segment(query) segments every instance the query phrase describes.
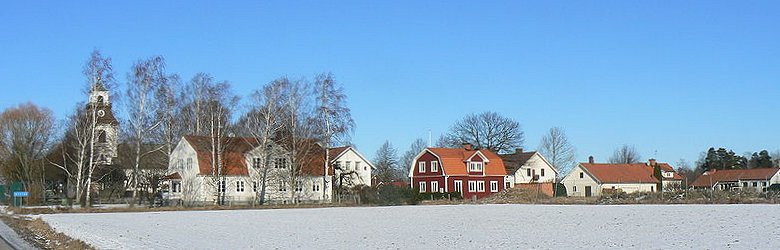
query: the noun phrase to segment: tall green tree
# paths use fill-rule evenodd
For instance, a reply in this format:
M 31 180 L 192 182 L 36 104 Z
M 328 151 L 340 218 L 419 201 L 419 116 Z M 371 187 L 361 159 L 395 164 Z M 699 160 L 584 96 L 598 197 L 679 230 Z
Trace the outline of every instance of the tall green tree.
M 743 169 L 747 167 L 747 160 L 743 157 L 735 153 L 731 150 L 727 150 L 726 148 L 718 148 L 717 150 L 713 147 L 709 148 L 701 166 L 700 166 L 702 170 L 707 171 L 715 169 L 717 170 L 730 169 Z

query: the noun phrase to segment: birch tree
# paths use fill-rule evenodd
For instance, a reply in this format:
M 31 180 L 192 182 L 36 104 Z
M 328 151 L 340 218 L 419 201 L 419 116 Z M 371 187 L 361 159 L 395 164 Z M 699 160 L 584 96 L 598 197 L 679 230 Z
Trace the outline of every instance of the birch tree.
M 318 121 L 314 123 L 317 135 L 324 146 L 325 152 L 325 158 L 323 172 L 323 182 L 327 185 L 327 177 L 330 165 L 330 160 L 329 149 L 334 142 L 346 143 L 354 129 L 355 125 L 354 121 L 351 116 L 351 112 L 349 108 L 346 104 L 346 96 L 342 87 L 337 84 L 332 73 L 324 73 L 319 75 L 315 78 L 314 87 L 317 102 L 316 113 L 316 118 Z M 326 188 L 323 188 L 323 200 L 327 198 Z
M 252 138 L 246 142 L 255 147 L 261 147 L 261 151 L 258 157 L 259 161 L 253 163 L 253 167 L 256 172 L 252 178 L 254 184 L 259 191 L 256 193 L 256 197 L 260 204 L 265 204 L 265 199 L 269 183 L 271 167 L 270 163 L 273 150 L 274 139 L 280 131 L 284 128 L 286 124 L 281 116 L 286 108 L 286 101 L 290 99 L 287 95 L 291 84 L 288 78 L 283 77 L 273 81 L 262 87 L 262 90 L 255 90 L 251 95 L 249 100 L 248 111 L 239 121 L 239 126 L 243 134 Z
M 159 148 L 144 150 L 143 145 L 152 142 L 153 136 L 162 123 L 162 120 L 155 119 L 155 114 L 158 113 L 156 105 L 155 94 L 159 87 L 167 82 L 167 77 L 165 74 L 165 64 L 164 59 L 160 56 L 156 56 L 148 59 L 136 62 L 132 67 L 132 71 L 127 78 L 129 79 L 126 90 L 128 118 L 129 130 L 130 134 L 129 139 L 134 146 L 132 150 L 134 151 L 132 164 L 133 168 L 131 177 L 132 185 L 132 198 L 135 202 L 138 197 L 138 192 L 140 173 L 140 166 L 141 162 L 145 157 L 159 149 Z
M 63 171 L 67 178 L 66 185 L 69 189 L 73 188 L 75 192 L 75 200 L 82 205 L 84 192 L 86 171 L 89 167 L 89 160 L 93 155 L 90 148 L 92 130 L 94 127 L 88 114 L 84 108 L 84 104 L 80 103 L 67 121 L 65 134 L 60 142 L 59 148 L 60 152 L 57 152 L 53 158 L 48 163 Z
M 99 50 L 93 50 L 88 61 L 83 68 L 82 72 L 85 76 L 86 82 L 86 87 L 84 90 L 85 95 L 89 96 L 91 92 L 98 88 L 105 88 L 110 92 L 118 87 L 114 76 L 111 58 L 103 56 Z M 95 155 L 95 140 L 105 132 L 96 130 L 98 116 L 96 108 L 88 108 L 86 113 L 87 127 L 86 133 L 81 136 L 88 136 L 87 141 L 89 148 L 87 149 L 86 162 L 87 163 L 84 183 L 84 201 L 81 201 L 83 206 L 91 206 L 91 201 L 92 179 L 97 163 Z M 119 100 L 113 93 L 111 98 L 116 102 Z

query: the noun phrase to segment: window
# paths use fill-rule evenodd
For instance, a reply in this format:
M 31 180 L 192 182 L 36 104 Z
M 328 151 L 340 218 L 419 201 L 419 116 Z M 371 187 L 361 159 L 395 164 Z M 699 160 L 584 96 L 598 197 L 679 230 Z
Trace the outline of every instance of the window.
M 101 104 L 104 102 L 104 97 L 102 96 L 98 96 L 97 98 L 97 102 Z
M 579 173 L 579 178 L 584 178 L 584 173 L 582 172 Z
M 652 193 L 653 191 L 654 193 L 654 186 L 652 186 L 650 188 Z
M 298 192 L 302 192 L 303 190 L 303 186 L 302 182 L 297 182 L 295 186 L 295 191 Z
M 171 192 L 176 193 L 182 192 L 181 191 L 181 183 L 179 182 L 172 182 Z
M 484 192 L 485 190 L 485 182 L 483 181 L 478 181 L 477 184 L 477 191 L 480 192 Z
M 226 182 L 224 181 L 219 181 L 219 189 L 221 193 L 225 193 L 226 189 Z
M 188 170 L 192 168 L 193 159 L 192 158 L 188 158 L 187 161 L 187 168 Z
M 105 131 L 100 130 L 98 131 L 99 135 L 98 139 L 99 143 L 106 143 L 107 141 L 106 135 Z
M 276 158 L 274 162 L 274 168 L 279 168 L 283 169 L 287 167 L 287 159 L 285 158 Z
M 431 172 L 437 172 L 438 170 L 438 161 L 432 161 L 431 164 Z
M 545 169 L 542 168 L 540 171 L 540 176 L 545 176 Z
M 425 162 L 418 162 L 418 172 L 423 173 L 426 171 L 425 168 Z
M 505 182 L 505 189 L 507 189 L 511 188 L 511 182 Z
M 527 176 L 532 176 L 531 169 L 529 169 L 531 168 L 527 169 Z
M 768 182 L 763 182 L 762 186 L 767 186 Z
M 259 158 L 253 158 L 252 161 L 252 166 L 255 168 L 260 168 L 261 166 L 261 159 Z
M 286 183 L 283 181 L 279 183 L 279 186 L 278 191 L 287 191 Z
M 346 161 L 345 164 L 345 170 L 347 171 L 351 171 L 351 161 Z
M 577 192 L 577 187 L 575 186 L 571 187 L 573 188 L 573 192 Z
M 498 185 L 498 181 L 490 181 L 490 191 L 493 192 L 498 192 L 499 187 Z
M 461 194 L 463 190 L 462 189 L 462 185 L 463 181 L 461 180 L 455 180 L 454 182 L 454 186 L 455 192 L 461 192 Z
M 753 185 L 751 186 L 756 187 L 758 186 L 758 182 L 754 182 L 752 183 Z
M 431 192 L 437 192 L 439 191 L 438 182 L 439 181 L 431 181 Z
M 320 185 L 316 183 L 314 185 L 313 183 L 312 190 L 313 191 L 320 191 Z
M 469 185 L 468 190 L 470 192 L 476 192 L 477 188 L 477 186 L 476 181 L 468 181 L 468 187 Z
M 743 183 L 743 187 L 747 187 L 748 186 L 748 182 L 743 182 L 742 185 Z
M 483 170 L 483 163 L 481 162 L 470 162 L 469 167 L 469 171 L 472 172 L 482 172 Z
M 419 183 L 419 192 L 421 193 L 425 193 L 426 191 L 426 182 L 422 181 L 420 182 Z
M 253 181 L 253 192 L 257 192 L 258 184 L 258 182 L 257 181 Z
M 236 184 L 236 191 L 239 192 L 244 192 L 245 188 L 245 182 L 243 181 L 237 181 Z
M 178 169 L 183 169 L 183 161 L 182 159 L 178 159 L 176 163 L 176 164 L 175 168 Z
M 355 171 L 359 171 L 361 162 L 356 161 L 355 164 Z

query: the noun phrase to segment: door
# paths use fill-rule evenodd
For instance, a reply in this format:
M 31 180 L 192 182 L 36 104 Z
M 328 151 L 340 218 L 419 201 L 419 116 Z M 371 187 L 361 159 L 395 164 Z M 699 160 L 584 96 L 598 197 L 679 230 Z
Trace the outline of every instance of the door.
M 585 197 L 591 197 L 592 195 L 591 186 L 585 186 Z

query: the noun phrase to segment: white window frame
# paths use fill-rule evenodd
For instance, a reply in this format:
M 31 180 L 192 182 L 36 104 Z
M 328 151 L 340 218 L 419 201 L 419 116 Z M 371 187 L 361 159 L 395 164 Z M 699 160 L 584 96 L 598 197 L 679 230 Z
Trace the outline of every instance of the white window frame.
M 431 166 L 430 168 L 431 172 L 438 172 L 438 168 L 439 162 L 437 161 L 431 161 Z
M 468 181 L 468 191 L 471 192 L 476 192 L 477 190 L 477 181 Z
M 477 192 L 485 192 L 485 181 L 477 181 Z
M 456 192 L 464 193 L 463 192 L 463 181 L 461 180 L 454 180 L 454 188 Z
M 418 172 L 423 173 L 425 173 L 426 172 L 425 163 L 424 161 L 420 161 L 419 163 L 418 161 Z
M 355 169 L 354 167 L 355 171 L 359 171 L 360 169 L 360 163 L 362 162 L 358 161 L 353 162 L 355 163 Z
M 484 163 L 482 162 L 470 162 L 469 165 L 469 172 L 483 172 L 484 170 Z
M 490 191 L 493 192 L 498 192 L 499 187 L 498 186 L 498 181 L 490 181 Z
M 431 188 L 431 192 L 434 193 L 435 193 L 439 192 L 438 181 L 431 181 L 430 184 Z
M 419 192 L 421 193 L 425 193 L 426 191 L 426 182 L 424 181 L 420 181 L 418 185 L 419 185 Z
M 345 161 L 345 170 L 347 171 L 351 171 L 351 166 L 352 164 L 351 163 L 353 162 L 349 161 Z

